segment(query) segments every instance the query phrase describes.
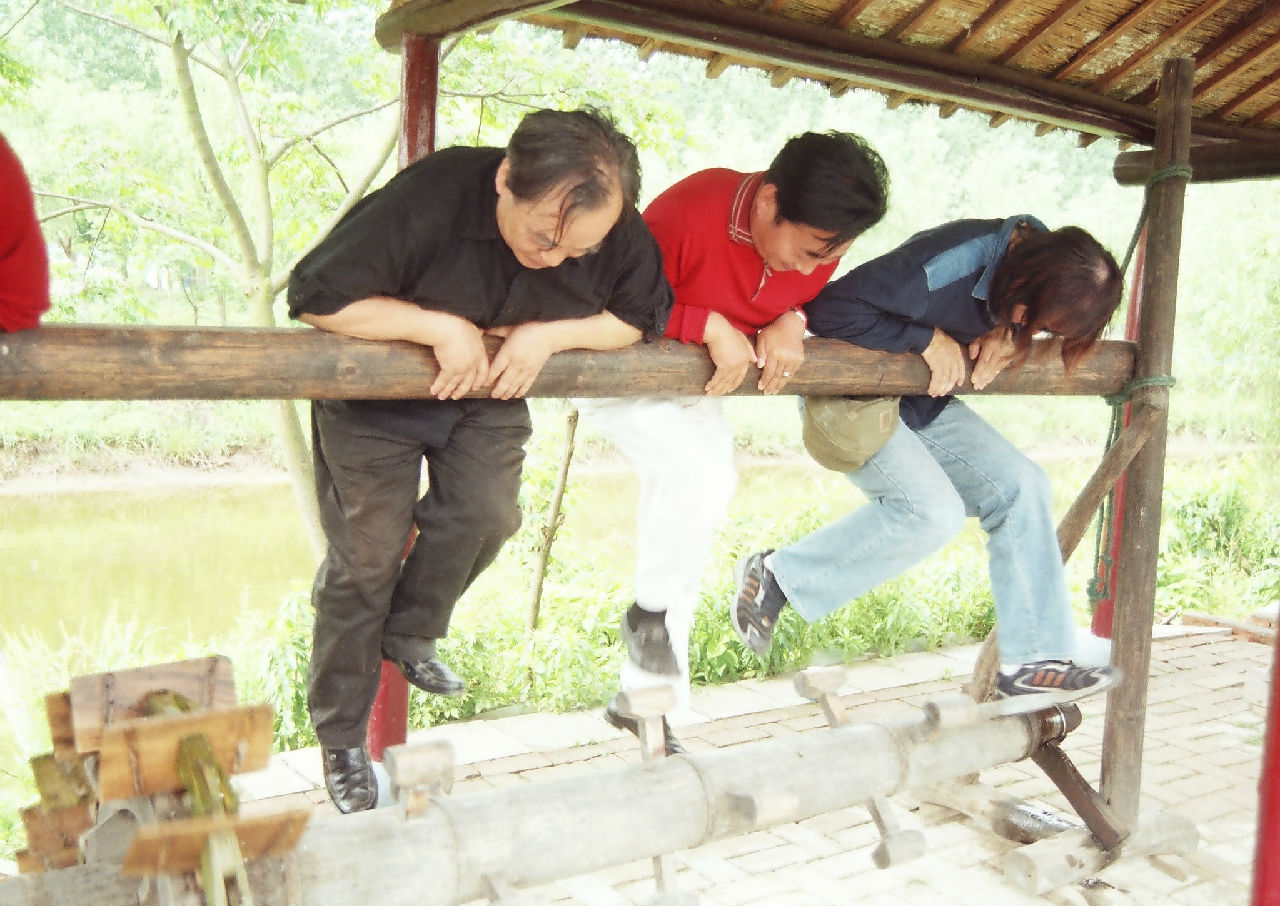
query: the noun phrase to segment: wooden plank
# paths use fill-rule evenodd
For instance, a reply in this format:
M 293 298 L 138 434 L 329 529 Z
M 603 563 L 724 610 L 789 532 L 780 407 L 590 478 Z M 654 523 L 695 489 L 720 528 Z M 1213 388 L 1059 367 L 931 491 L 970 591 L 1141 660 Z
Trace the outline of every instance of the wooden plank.
M 149 692 L 166 690 L 182 694 L 200 708 L 226 708 L 237 704 L 231 662 L 224 656 L 212 656 L 133 669 L 74 677 L 71 683 L 70 697 L 76 751 L 86 753 L 98 750 L 104 727 L 115 721 L 129 720 L 142 716 L 139 708 L 143 697 Z
M 408 32 L 433 37 L 441 37 L 492 23 L 513 15 L 526 14 L 559 6 L 568 1 L 550 2 L 543 0 L 406 0 L 379 16 L 375 25 L 375 37 L 385 50 L 399 52 L 402 36 Z
M 1253 622 L 1245 621 L 1194 611 L 1183 611 L 1180 615 L 1180 621 L 1186 625 L 1220 626 L 1232 629 L 1233 635 L 1242 636 L 1248 640 L 1265 644 L 1275 644 L 1277 640 L 1277 629 Z
M 203 849 L 211 834 L 226 831 L 234 832 L 239 842 L 241 853 L 245 860 L 286 854 L 295 847 L 311 816 L 312 808 L 278 804 L 269 809 L 263 809 L 253 815 L 203 816 L 167 821 L 140 826 L 131 841 L 120 870 L 126 876 L 187 873 L 198 870 Z
M 50 729 L 54 757 L 60 760 L 71 760 L 79 757 L 75 748 L 70 691 L 46 694 L 45 701 L 46 716 Z
M 51 753 L 44 753 L 32 757 L 29 762 L 42 804 L 48 808 L 58 808 L 69 807 L 93 798 L 93 790 L 81 758 L 70 760 L 59 760 Z
M 269 704 L 241 708 L 215 709 L 113 722 L 103 728 L 99 750 L 99 798 L 103 801 L 182 790 L 183 786 L 177 772 L 178 747 L 183 737 L 195 733 L 204 734 L 224 771 L 228 774 L 259 770 L 267 766 L 272 746 L 273 714 Z
M 124 326 L 52 325 L 0 337 L 0 399 L 305 399 L 422 398 L 438 371 L 430 350 L 412 343 L 364 341 L 312 329 L 193 328 Z M 530 397 L 614 397 L 699 395 L 714 369 L 704 347 L 663 339 L 606 352 L 575 350 L 552 355 L 531 387 Z M 870 351 L 837 340 L 811 338 L 805 341 L 806 360 L 786 387 L 789 394 L 895 395 L 925 393 L 930 373 L 921 356 Z M 1135 349 L 1131 342 L 1103 341 L 1067 377 L 1054 351 L 1056 341 L 1043 340 L 1022 370 L 1002 372 L 982 394 L 1108 395 L 1120 391 L 1132 378 Z M 759 396 L 755 381 L 747 379 L 734 395 Z M 966 383 L 961 393 L 976 392 Z M 500 342 L 490 339 L 491 352 Z
M 40 874 L 48 871 L 71 868 L 79 864 L 79 852 L 78 847 L 68 847 L 55 852 L 40 853 L 29 850 L 22 850 L 16 854 L 16 860 L 20 874 Z
M 1197 146 L 1190 148 L 1190 163 L 1193 169 L 1191 183 L 1207 183 L 1254 179 L 1265 179 L 1280 176 L 1280 140 L 1264 141 L 1234 142 Z M 1154 153 L 1150 151 L 1129 151 L 1117 154 L 1113 166 L 1113 175 L 1119 185 L 1143 185 L 1154 170 Z
M 93 800 L 87 800 L 68 807 L 50 809 L 40 805 L 29 806 L 21 809 L 19 814 L 24 826 L 30 851 L 42 855 L 58 854 L 67 848 L 78 849 L 80 835 L 94 826 L 96 809 Z

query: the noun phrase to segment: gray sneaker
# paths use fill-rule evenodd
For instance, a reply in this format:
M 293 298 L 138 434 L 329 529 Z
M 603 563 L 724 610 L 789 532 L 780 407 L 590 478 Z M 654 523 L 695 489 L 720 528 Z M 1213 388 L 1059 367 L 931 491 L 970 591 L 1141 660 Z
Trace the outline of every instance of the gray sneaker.
M 773 550 L 764 550 L 750 555 L 738 563 L 735 572 L 737 583 L 737 596 L 731 603 L 731 622 L 742 643 L 761 657 L 767 655 L 770 649 L 773 632 L 778 615 L 787 602 L 784 594 L 771 572 L 765 564 L 763 559 Z
M 1122 672 L 1110 665 L 1095 667 L 1082 667 L 1065 660 L 1045 660 L 1022 665 L 1015 673 L 1009 676 L 999 674 L 996 683 L 998 692 L 1006 696 L 1053 693 L 1056 700 L 1068 701 L 1106 691 L 1118 685 L 1122 678 Z
M 666 612 L 649 612 L 633 603 L 621 621 L 621 636 L 626 645 L 630 660 L 642 669 L 652 673 L 664 675 L 678 675 L 680 671 L 665 623 Z

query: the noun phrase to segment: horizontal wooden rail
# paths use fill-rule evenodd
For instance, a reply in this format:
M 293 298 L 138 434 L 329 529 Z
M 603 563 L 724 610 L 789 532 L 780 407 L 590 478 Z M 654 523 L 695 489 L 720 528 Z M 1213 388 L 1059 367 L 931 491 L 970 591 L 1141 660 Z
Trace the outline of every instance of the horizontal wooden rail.
M 137 326 L 52 325 L 0 336 L 0 400 L 102 399 L 304 399 L 423 398 L 438 370 L 430 350 L 407 342 L 363 341 L 308 328 L 221 328 Z M 534 397 L 614 397 L 699 395 L 714 369 L 704 348 L 665 340 L 608 352 L 572 351 L 556 354 L 547 363 L 528 395 Z M 920 355 L 873 352 L 838 341 L 812 338 L 806 341 L 806 360 L 786 387 L 790 394 L 901 395 L 925 392 L 929 372 Z M 1030 361 L 1022 369 L 1001 374 L 983 393 L 1003 394 L 1102 395 L 1118 392 L 1133 377 L 1134 345 L 1120 340 L 1100 343 L 1068 377 L 1064 372 L 1053 341 L 1039 341 Z M 754 380 L 746 380 L 737 395 L 758 395 Z

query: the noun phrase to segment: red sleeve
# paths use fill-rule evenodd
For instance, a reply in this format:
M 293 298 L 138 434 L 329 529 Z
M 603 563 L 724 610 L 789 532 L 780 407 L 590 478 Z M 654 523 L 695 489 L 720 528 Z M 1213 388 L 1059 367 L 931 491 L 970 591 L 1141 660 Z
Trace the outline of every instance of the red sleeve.
M 4 138 L 0 135 L 0 198 L 5 199 L 4 211 L 0 221 L 0 331 L 11 332 L 37 326 L 41 316 L 50 306 L 47 249 L 37 218 L 31 188 L 20 162 Z

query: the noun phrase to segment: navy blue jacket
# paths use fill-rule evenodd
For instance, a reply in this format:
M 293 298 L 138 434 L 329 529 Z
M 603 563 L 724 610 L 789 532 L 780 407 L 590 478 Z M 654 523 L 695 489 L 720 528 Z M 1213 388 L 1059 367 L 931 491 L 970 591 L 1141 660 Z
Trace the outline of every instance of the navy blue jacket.
M 963 346 L 986 334 L 997 325 L 988 305 L 990 285 L 1013 231 L 1021 222 L 1043 232 L 1045 225 L 1028 214 L 1002 220 L 958 220 L 916 234 L 896 249 L 862 264 L 826 286 L 806 308 L 810 331 L 818 336 L 843 340 L 869 349 L 923 353 L 938 327 Z M 931 422 L 951 398 L 922 396 L 903 397 L 900 408 L 904 423 L 915 429 Z

